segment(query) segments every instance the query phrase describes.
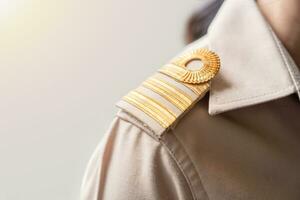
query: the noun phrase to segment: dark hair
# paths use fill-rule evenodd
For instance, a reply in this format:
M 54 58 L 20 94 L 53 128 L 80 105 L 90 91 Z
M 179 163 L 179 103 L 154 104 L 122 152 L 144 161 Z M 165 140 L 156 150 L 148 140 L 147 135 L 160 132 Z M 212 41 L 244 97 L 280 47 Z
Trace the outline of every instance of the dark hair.
M 225 0 L 210 0 L 199 8 L 196 11 L 189 19 L 187 24 L 186 29 L 185 39 L 187 43 L 190 43 L 205 35 L 210 24 L 221 6 L 224 1 Z

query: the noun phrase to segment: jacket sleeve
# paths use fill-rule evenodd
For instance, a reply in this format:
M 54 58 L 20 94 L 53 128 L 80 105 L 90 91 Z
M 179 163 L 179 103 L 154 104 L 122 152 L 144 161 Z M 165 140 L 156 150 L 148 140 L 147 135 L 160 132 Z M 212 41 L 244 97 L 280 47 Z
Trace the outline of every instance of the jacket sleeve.
M 83 181 L 81 192 L 81 199 L 84 200 L 172 200 L 188 200 L 193 198 L 185 178 L 178 166 L 166 149 L 160 142 L 154 139 L 142 130 L 131 123 L 117 117 L 113 122 L 110 129 L 101 142 L 94 153 L 88 165 Z

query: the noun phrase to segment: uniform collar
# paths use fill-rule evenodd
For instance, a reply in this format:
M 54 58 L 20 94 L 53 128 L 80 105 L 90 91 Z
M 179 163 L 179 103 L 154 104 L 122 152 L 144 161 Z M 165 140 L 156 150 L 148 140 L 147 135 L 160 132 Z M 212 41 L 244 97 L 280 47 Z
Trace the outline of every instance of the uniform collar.
M 300 75 L 299 70 L 283 46 L 277 38 L 261 14 L 254 0 L 226 0 L 209 28 L 208 35 L 209 48 L 217 53 L 220 57 L 222 66 L 218 76 L 212 82 L 209 101 L 209 114 L 215 114 L 276 99 L 298 92 L 300 98 Z

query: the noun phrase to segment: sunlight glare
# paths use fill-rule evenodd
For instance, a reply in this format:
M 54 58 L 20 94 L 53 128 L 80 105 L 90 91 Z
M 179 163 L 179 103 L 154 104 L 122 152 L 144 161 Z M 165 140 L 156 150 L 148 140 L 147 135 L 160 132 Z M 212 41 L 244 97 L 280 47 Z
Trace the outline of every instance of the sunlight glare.
M 4 0 L 0 0 L 0 54 L 4 52 L 13 51 L 21 49 L 26 46 L 38 44 L 39 38 L 48 33 L 58 24 L 62 21 L 63 16 L 64 16 L 68 13 L 66 7 L 66 1 L 71 2 L 71 0 Z
M 24 0 L 0 0 L 0 21 L 4 20 L 10 17 L 15 14 L 17 14 L 18 8 L 21 7 Z

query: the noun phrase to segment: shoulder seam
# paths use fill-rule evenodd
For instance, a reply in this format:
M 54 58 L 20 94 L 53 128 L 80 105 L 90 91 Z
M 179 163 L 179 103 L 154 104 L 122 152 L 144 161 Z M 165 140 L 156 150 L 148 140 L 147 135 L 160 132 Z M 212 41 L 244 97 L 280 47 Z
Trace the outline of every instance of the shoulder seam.
M 186 152 L 184 148 L 178 140 L 173 134 L 166 134 L 160 141 L 162 145 L 166 148 L 172 158 L 177 165 L 185 179 L 190 190 L 192 194 L 194 200 L 202 200 L 202 197 L 204 197 L 204 199 L 203 200 L 209 200 L 209 198 L 207 192 L 203 186 L 202 182 L 199 175 L 194 166 L 194 164 Z M 176 156 L 175 150 L 173 150 L 169 144 L 170 143 L 165 141 L 170 139 L 176 143 L 177 147 L 174 148 L 179 148 L 184 152 L 186 159 L 188 159 L 190 163 L 193 168 L 193 170 L 196 174 L 199 180 L 200 187 L 203 192 L 202 193 L 204 194 L 197 194 L 193 185 L 191 179 L 189 175 L 187 175 L 186 171 L 183 166 L 181 160 L 180 162 L 178 156 Z M 200 192 L 202 191 L 198 191 L 198 193 Z
M 174 161 L 179 169 L 184 178 L 185 179 L 189 189 L 192 195 L 194 200 L 198 200 L 197 199 L 195 195 L 195 193 L 192 188 L 191 183 L 189 179 L 184 172 L 183 168 L 182 167 L 178 161 L 175 157 L 174 152 L 170 149 L 163 143 L 162 144 L 166 149 L 168 153 L 169 151 L 169 153 L 171 157 Z
M 117 117 L 129 123 L 130 123 L 140 129 L 145 132 L 151 137 L 158 141 L 159 139 L 155 133 L 148 125 L 144 123 L 136 117 L 128 112 L 124 110 L 121 109 L 116 115 L 116 117 Z M 122 112 L 123 114 L 123 115 L 121 114 Z M 124 115 L 125 113 L 126 117 Z M 131 119 L 128 119 L 129 118 Z

